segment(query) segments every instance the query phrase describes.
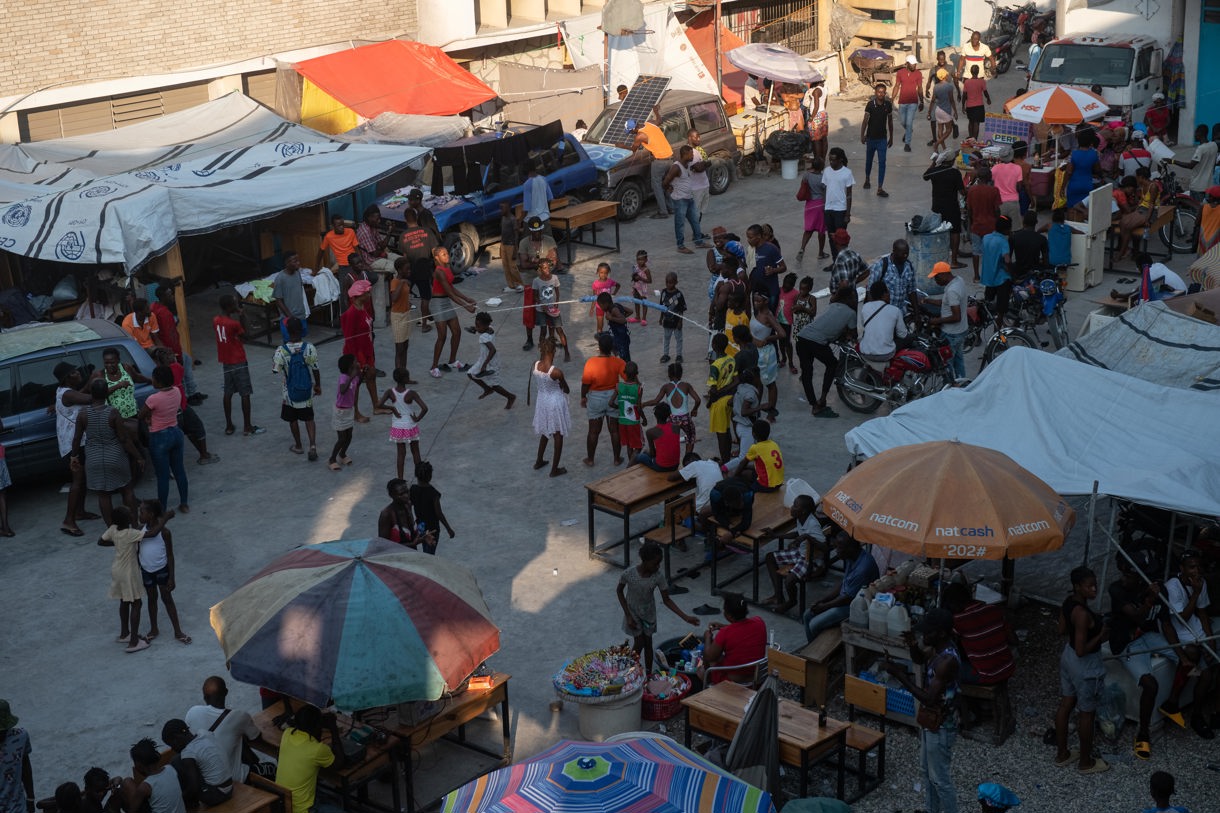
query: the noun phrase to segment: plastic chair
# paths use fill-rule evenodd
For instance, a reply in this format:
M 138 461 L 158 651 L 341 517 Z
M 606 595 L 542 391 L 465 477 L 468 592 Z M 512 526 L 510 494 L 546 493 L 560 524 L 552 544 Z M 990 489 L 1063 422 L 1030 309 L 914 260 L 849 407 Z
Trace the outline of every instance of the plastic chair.
M 747 663 L 727 666 L 720 666 L 710 667 L 705 670 L 704 683 L 709 686 L 713 684 L 712 675 L 718 672 L 739 672 L 753 668 L 753 677 L 744 681 L 727 678 L 732 682 L 755 689 L 761 684 L 766 672 L 767 658 L 765 654 L 763 657 L 755 661 Z

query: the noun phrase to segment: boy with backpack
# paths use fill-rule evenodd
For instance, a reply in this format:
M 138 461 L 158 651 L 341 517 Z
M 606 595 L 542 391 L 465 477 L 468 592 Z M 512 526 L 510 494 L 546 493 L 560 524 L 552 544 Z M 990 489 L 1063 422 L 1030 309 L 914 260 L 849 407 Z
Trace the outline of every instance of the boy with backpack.
M 299 422 L 304 422 L 309 442 L 308 459 L 315 462 L 318 458 L 316 447 L 316 430 L 312 398 L 322 393 L 316 347 L 302 339 L 302 325 L 300 319 L 292 318 L 287 320 L 285 327 L 289 340 L 275 350 L 273 361 L 273 372 L 283 375 L 284 384 L 281 419 L 289 423 L 294 443 L 288 450 L 298 455 L 304 453 L 301 442 Z

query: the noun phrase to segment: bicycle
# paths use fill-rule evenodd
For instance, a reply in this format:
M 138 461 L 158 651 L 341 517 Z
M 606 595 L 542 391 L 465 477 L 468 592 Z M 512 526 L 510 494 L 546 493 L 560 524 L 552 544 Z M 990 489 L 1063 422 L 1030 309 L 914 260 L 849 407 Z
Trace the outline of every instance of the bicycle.
M 1202 207 L 1200 203 L 1190 196 L 1189 191 L 1179 183 L 1176 174 L 1171 168 L 1171 161 L 1160 161 L 1161 175 L 1160 181 L 1162 192 L 1159 204 L 1174 206 L 1175 210 L 1173 219 L 1158 230 L 1161 242 L 1173 253 L 1189 254 L 1194 252 L 1198 241 L 1198 233 Z

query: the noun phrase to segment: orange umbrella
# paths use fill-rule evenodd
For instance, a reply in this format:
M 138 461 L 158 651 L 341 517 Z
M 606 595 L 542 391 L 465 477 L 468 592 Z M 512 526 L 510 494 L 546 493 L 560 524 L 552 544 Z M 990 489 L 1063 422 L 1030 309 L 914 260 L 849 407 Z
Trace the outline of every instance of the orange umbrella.
M 1015 119 L 1033 123 L 1056 124 L 1077 124 L 1102 117 L 1107 112 L 1109 105 L 1102 97 L 1081 88 L 1057 85 L 1031 91 L 1014 98 L 1005 103 L 1005 110 Z
M 861 463 L 842 477 L 824 496 L 823 507 L 830 519 L 859 540 L 917 556 L 960 559 L 990 559 L 1017 558 L 1059 549 L 1075 521 L 1075 512 L 1047 484 L 998 451 L 953 441 L 937 441 L 892 448 Z

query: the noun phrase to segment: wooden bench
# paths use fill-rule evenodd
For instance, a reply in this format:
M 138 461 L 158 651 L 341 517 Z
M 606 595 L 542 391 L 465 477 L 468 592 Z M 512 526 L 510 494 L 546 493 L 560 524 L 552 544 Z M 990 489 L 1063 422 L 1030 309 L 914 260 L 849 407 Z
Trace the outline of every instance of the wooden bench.
M 199 805 L 189 810 L 207 811 L 207 813 L 292 813 L 292 791 L 255 773 L 249 773 L 245 783 L 234 781 L 232 797 L 221 804 L 213 806 Z M 178 753 L 171 749 L 165 749 L 160 752 L 159 766 L 165 767 L 170 766 Z M 49 813 L 55 812 L 48 807 Z
M 829 667 L 830 663 L 842 647 L 842 633 L 840 627 L 836 626 L 822 631 L 816 639 L 797 651 L 795 655 L 804 661 L 805 665 L 804 699 L 805 705 L 814 705 L 825 706 L 828 700 L 829 688 Z
M 1012 712 L 1007 680 L 993 685 L 959 684 L 963 708 L 961 731 L 963 737 L 1000 746 L 1015 729 L 1015 722 Z M 990 725 L 979 725 L 978 722 L 988 722 Z
M 885 725 L 887 713 L 886 687 L 863 680 L 852 675 L 845 675 L 844 696 L 848 709 L 848 718 L 851 724 L 848 730 L 846 746 L 849 752 L 858 755 L 857 767 L 848 769 L 857 775 L 857 792 L 848 802 L 854 802 L 882 785 L 885 775 Z M 857 707 L 880 719 L 881 730 L 859 725 L 854 722 Z M 866 763 L 868 753 L 876 749 L 878 763 L 875 777 L 868 774 Z

